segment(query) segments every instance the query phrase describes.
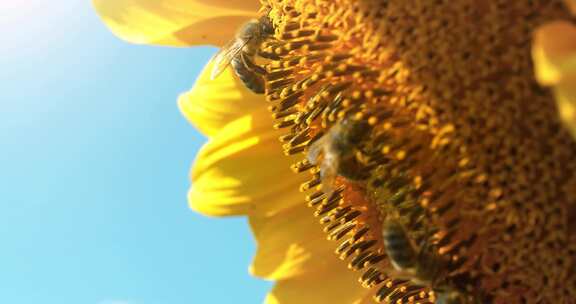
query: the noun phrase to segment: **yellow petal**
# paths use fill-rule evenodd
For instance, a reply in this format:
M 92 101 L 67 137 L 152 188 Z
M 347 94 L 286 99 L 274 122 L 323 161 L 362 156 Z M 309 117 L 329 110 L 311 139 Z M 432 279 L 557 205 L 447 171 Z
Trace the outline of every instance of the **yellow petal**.
M 555 94 L 560 118 L 564 124 L 568 129 L 576 140 L 576 77 L 573 78 L 574 81 L 570 81 L 566 80 L 555 88 Z
M 240 25 L 255 15 L 260 6 L 259 1 L 255 0 L 232 1 L 218 0 L 214 1 L 200 0 L 92 0 L 98 13 L 115 35 L 132 43 L 139 43 L 176 46 L 205 45 L 210 44 L 220 46 L 233 37 L 236 30 Z
M 294 191 L 304 181 L 305 175 L 295 175 L 289 168 L 296 159 L 283 155 L 278 137 L 281 132 L 272 128 L 272 119 L 266 109 L 259 109 L 250 114 L 245 115 L 228 124 L 210 140 L 200 151 L 192 169 L 192 187 L 189 193 L 189 200 L 191 208 L 206 215 L 217 216 L 246 214 L 263 215 L 270 215 L 301 202 L 303 195 Z
M 337 258 L 334 252 L 335 248 L 335 243 L 326 240 L 326 236 L 322 231 L 317 219 L 313 215 L 313 210 L 305 205 L 301 194 L 297 205 L 273 216 L 250 216 L 250 223 L 257 242 L 257 252 L 250 267 L 250 271 L 253 275 L 263 278 L 273 280 L 287 279 L 307 273 L 319 271 L 336 262 L 341 263 Z
M 268 295 L 265 301 L 266 304 L 323 303 L 337 304 L 366 303 L 370 297 L 371 291 L 362 287 L 358 282 L 359 273 L 346 269 L 345 264 L 340 261 L 334 260 L 334 264 L 320 271 L 291 279 L 278 281 L 275 285 L 273 289 Z
M 538 80 L 541 84 L 553 86 L 560 118 L 564 124 L 576 139 L 576 26 L 568 22 L 562 21 L 556 21 L 545 25 L 539 28 L 534 34 L 533 57 L 535 66 L 536 76 Z M 575 0 L 568 3 L 574 5 Z
M 566 5 L 569 9 L 573 15 L 576 14 L 576 0 L 566 0 L 564 1 Z
M 536 77 L 539 82 L 544 85 L 555 85 L 568 75 L 576 72 L 576 26 L 568 22 L 562 21 L 555 21 L 540 27 L 534 34 L 534 42 L 532 51 L 535 67 Z
M 208 136 L 212 136 L 230 122 L 241 116 L 251 112 L 256 108 L 263 108 L 267 105 L 263 95 L 254 94 L 245 87 L 230 68 L 223 71 L 223 73 L 213 80 L 209 79 L 212 69 L 212 64 L 210 61 L 203 69 L 191 90 L 181 95 L 178 100 L 178 104 L 181 112 L 192 124 L 204 134 Z

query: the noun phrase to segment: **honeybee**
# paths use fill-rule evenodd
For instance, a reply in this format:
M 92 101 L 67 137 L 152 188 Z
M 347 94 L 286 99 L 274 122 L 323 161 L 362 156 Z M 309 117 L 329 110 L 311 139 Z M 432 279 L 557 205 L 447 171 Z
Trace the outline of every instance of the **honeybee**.
M 447 263 L 428 246 L 426 240 L 420 249 L 410 237 L 404 227 L 398 220 L 392 219 L 387 219 L 383 225 L 382 234 L 386 252 L 394 269 L 398 272 L 398 276 L 409 279 L 414 283 L 418 285 L 431 286 L 436 295 L 435 304 L 472 304 L 481 303 L 481 301 L 468 294 L 446 284 L 445 279 Z
M 368 129 L 368 125 L 362 121 L 356 121 L 346 118 L 331 127 L 324 135 L 310 145 L 307 156 L 310 163 L 319 165 L 322 182 L 322 190 L 328 194 L 332 192 L 335 178 L 339 175 L 351 180 L 361 180 L 367 177 L 365 171 L 361 170 L 361 166 L 355 156 L 355 151 L 361 140 L 366 136 Z
M 435 255 L 430 252 L 429 247 L 425 245 L 420 249 L 409 236 L 403 225 L 398 220 L 392 219 L 387 219 L 383 225 L 382 235 L 387 254 L 393 267 L 402 274 L 409 276 L 414 283 L 422 285 L 430 284 L 434 285 L 442 274 L 444 263 Z
M 211 79 L 216 79 L 230 64 L 236 74 L 248 89 L 258 94 L 264 93 L 265 85 L 263 75 L 266 74 L 266 70 L 255 63 L 254 59 L 262 42 L 266 39 L 274 34 L 274 27 L 267 13 L 258 19 L 253 19 L 244 24 L 237 32 L 234 39 L 230 41 L 217 52 L 213 58 L 213 67 L 211 73 Z

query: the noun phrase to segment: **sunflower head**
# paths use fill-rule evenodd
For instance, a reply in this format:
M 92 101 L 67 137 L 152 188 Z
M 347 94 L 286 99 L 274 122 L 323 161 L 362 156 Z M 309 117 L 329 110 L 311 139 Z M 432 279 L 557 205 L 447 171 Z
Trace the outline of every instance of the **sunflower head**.
M 251 267 L 252 274 L 279 282 L 266 300 L 271 303 L 361 302 L 414 303 L 574 303 L 576 294 L 576 146 L 560 119 L 576 133 L 574 41 L 549 38 L 576 36 L 569 9 L 574 9 L 574 0 L 550 0 L 430 1 L 408 0 L 264 0 L 253 2 L 162 0 L 93 0 L 97 9 L 116 34 L 132 42 L 171 45 L 209 44 L 220 45 L 237 38 L 237 29 L 250 18 L 274 31 L 249 56 L 254 58 L 266 98 L 258 99 L 229 69 L 215 80 L 209 80 L 210 63 L 192 89 L 178 100 L 183 113 L 210 138 L 200 153 L 192 173 L 191 207 L 208 215 L 248 215 L 258 243 L 258 251 Z M 536 28 L 533 53 L 539 83 L 553 86 L 553 92 L 538 85 L 532 75 L 531 36 Z M 324 256 L 332 250 L 344 263 L 333 265 Z M 299 177 L 290 179 L 285 173 L 289 164 Z M 278 137 L 288 158 L 277 155 Z M 553 95 L 556 95 L 561 115 L 558 119 Z M 310 210 L 299 201 L 305 197 Z M 272 111 L 272 123 L 265 107 Z
M 262 52 L 274 54 L 278 57 L 267 64 L 266 95 L 278 129 L 286 130 L 281 139 L 286 155 L 302 155 L 302 160 L 293 165 L 294 172 L 310 172 L 311 179 L 300 186 L 329 238 L 339 243 L 336 252 L 353 269 L 361 271 L 360 284 L 374 289 L 376 300 L 393 303 L 432 302 L 439 297 L 455 297 L 500 303 L 548 302 L 569 303 L 575 298 L 576 274 L 568 269 L 575 264 L 576 248 L 570 223 L 575 213 L 576 145 L 558 120 L 552 94 L 537 84 L 532 74 L 530 47 L 532 31 L 545 22 L 570 16 L 561 1 L 358 1 L 268 1 L 269 15 L 276 29 L 275 36 L 261 45 Z M 415 269 L 397 266 L 386 232 L 392 222 L 401 226 L 406 251 L 418 255 L 407 264 Z M 400 269 L 410 273 L 408 277 L 394 272 Z

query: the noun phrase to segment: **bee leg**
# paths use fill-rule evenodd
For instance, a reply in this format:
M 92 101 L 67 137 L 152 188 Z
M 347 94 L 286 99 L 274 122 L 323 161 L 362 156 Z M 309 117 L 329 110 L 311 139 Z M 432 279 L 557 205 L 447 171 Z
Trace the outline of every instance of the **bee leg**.
M 263 67 L 259 66 L 253 62 L 251 58 L 248 57 L 245 53 L 241 53 L 241 59 L 245 66 L 250 70 L 260 75 L 264 75 L 268 73 L 266 71 Z
M 266 41 L 267 46 L 258 48 L 257 51 L 257 55 L 258 55 L 263 58 L 273 60 L 279 60 L 280 58 L 279 54 L 274 53 L 274 49 L 275 49 L 284 45 L 277 40 L 273 39 Z
M 266 59 L 275 60 L 279 60 L 280 58 L 280 56 L 276 54 L 271 52 L 268 52 L 260 50 L 259 49 L 258 54 L 259 56 Z

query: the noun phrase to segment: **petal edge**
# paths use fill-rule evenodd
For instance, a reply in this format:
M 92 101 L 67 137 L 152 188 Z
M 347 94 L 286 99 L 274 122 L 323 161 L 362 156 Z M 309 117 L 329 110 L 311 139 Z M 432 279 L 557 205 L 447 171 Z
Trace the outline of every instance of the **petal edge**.
M 260 5 L 258 1 L 237 1 L 163 0 L 93 0 L 93 5 L 100 16 L 115 35 L 129 42 L 140 44 L 150 44 L 176 46 L 205 45 L 222 45 L 233 37 L 236 30 L 241 24 L 255 15 Z

